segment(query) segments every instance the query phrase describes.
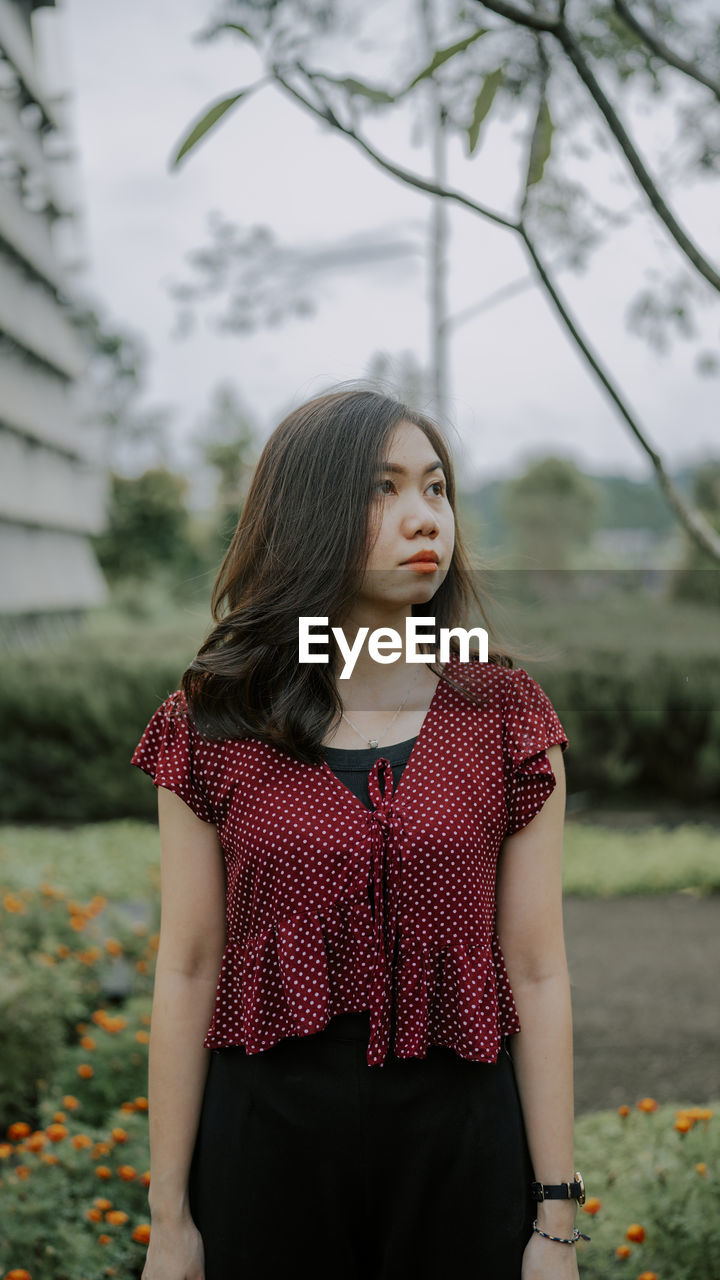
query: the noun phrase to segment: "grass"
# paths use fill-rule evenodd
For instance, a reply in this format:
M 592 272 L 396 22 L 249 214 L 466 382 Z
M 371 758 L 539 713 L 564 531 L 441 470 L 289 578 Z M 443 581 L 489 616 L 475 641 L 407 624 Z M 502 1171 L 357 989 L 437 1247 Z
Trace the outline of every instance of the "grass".
M 36 888 L 44 879 L 80 898 L 101 894 L 111 899 L 145 898 L 159 893 L 160 840 L 156 824 L 127 819 L 62 829 L 45 827 L 0 825 L 0 885 L 9 889 Z M 720 892 L 719 836 L 717 828 L 705 823 L 687 823 L 671 829 L 655 826 L 639 831 L 622 831 L 572 818 L 566 821 L 563 858 L 564 895 L 607 898 L 616 896 L 685 892 L 708 894 Z

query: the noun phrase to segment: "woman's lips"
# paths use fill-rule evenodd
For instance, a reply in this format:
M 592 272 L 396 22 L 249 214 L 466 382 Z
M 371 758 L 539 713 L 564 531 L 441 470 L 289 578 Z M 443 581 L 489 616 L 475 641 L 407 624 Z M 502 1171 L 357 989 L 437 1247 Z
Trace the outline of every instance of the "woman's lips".
M 400 567 L 425 573 L 429 573 L 436 572 L 440 566 L 434 560 L 426 559 L 420 559 L 404 562 Z

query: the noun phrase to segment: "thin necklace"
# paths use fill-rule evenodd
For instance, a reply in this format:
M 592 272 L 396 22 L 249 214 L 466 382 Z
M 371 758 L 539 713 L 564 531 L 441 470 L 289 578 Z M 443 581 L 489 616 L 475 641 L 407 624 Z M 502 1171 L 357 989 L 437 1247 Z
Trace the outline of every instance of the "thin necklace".
M 381 736 L 383 737 L 405 704 L 417 676 L 417 670 L 400 705 L 389 722 L 385 727 Z M 379 747 L 379 739 L 367 739 L 343 711 L 342 715 L 356 732 L 367 742 L 369 747 L 374 749 Z

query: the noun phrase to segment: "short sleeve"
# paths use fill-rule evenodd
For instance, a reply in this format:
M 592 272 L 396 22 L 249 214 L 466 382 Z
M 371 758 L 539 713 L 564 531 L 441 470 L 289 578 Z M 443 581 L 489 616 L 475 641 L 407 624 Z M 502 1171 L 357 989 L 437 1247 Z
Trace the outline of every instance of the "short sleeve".
M 207 822 L 215 822 L 212 808 L 197 773 L 197 733 L 187 715 L 187 708 L 182 691 L 175 691 L 157 709 L 149 721 L 132 755 L 130 763 L 140 768 L 152 778 L 156 787 L 162 786 L 178 794 L 197 816 Z
M 570 742 L 549 698 L 539 684 L 522 667 L 508 670 L 508 688 L 505 701 L 504 724 L 506 781 L 505 793 L 508 816 L 507 836 L 526 826 L 539 811 L 556 786 L 557 781 L 546 752 L 549 746 L 559 744 L 565 750 Z

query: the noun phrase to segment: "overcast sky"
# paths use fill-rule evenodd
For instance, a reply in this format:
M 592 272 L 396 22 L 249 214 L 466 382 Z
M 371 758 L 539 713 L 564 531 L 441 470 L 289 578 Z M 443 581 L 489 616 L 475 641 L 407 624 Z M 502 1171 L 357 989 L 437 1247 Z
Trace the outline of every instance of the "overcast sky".
M 172 337 L 175 315 L 167 284 L 188 276 L 184 255 L 207 239 L 206 215 L 214 209 L 245 227 L 267 223 L 284 243 L 314 245 L 378 228 L 421 245 L 431 201 L 382 173 L 352 145 L 310 118 L 274 87 L 264 88 L 229 116 L 177 172 L 169 172 L 168 159 L 189 122 L 211 101 L 259 77 L 258 55 L 241 41 L 192 42 L 212 9 L 197 0 L 63 0 L 61 22 L 79 163 L 79 190 L 89 271 L 85 281 L 113 318 L 144 333 L 152 352 L 147 402 L 174 405 L 173 434 L 181 448 L 220 380 L 231 381 L 254 413 L 265 437 L 287 411 L 334 381 L 364 376 L 373 353 L 412 351 L 423 363 L 428 357 L 427 277 L 420 256 L 322 282 L 315 316 L 246 337 L 214 334 L 205 324 L 183 342 Z M 559 450 L 592 472 L 619 470 L 638 478 L 649 474 L 649 463 L 585 369 L 538 288 L 530 289 L 457 329 L 451 347 L 450 441 L 482 477 L 508 473 L 529 456 Z M 720 381 L 696 376 L 688 343 L 660 357 L 624 328 L 624 310 L 647 265 L 676 270 L 682 263 L 642 214 L 630 230 L 616 234 L 585 275 L 562 273 L 562 289 L 669 466 L 685 465 L 720 449 L 717 409 Z M 529 271 L 514 235 L 452 205 L 449 290 L 451 313 L 456 313 Z M 511 214 L 516 168 L 512 146 L 518 128 L 492 127 L 473 160 L 466 160 L 459 141 L 452 141 L 450 183 L 498 210 Z M 670 191 L 671 204 L 708 253 L 717 248 L 720 183 Z M 368 130 L 382 151 L 417 172 L 430 173 L 428 146 L 413 146 L 406 117 L 376 117 Z M 599 193 L 617 201 L 619 164 L 608 158 L 593 169 Z M 660 140 L 668 120 L 659 114 L 637 123 L 648 148 Z M 402 39 L 405 0 L 386 0 L 383 11 Z M 717 340 L 718 309 L 703 312 L 707 341 Z M 350 49 L 345 62 L 327 68 L 337 75 L 357 69 Z

